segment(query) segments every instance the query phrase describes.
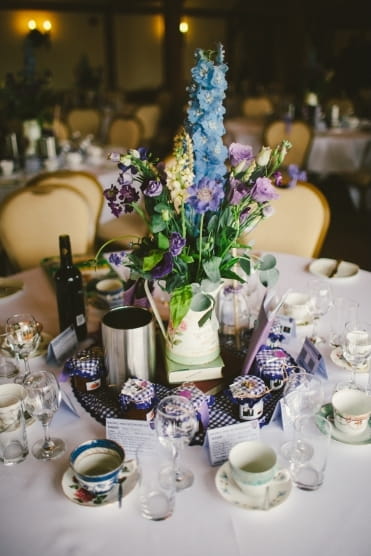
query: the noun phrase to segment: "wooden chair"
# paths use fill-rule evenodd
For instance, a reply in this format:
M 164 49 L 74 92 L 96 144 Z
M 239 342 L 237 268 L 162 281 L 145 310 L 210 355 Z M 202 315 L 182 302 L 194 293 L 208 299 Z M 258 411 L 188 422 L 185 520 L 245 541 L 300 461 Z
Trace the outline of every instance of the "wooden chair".
M 250 97 L 243 99 L 241 108 L 243 115 L 249 118 L 260 118 L 264 119 L 271 115 L 274 111 L 273 104 L 269 98 L 265 96 L 259 97 Z
M 313 136 L 313 129 L 305 121 L 296 120 L 290 123 L 289 124 L 281 120 L 275 120 L 268 124 L 263 131 L 263 144 L 273 148 L 284 139 L 290 140 L 292 147 L 288 152 L 285 158 L 284 164 L 286 168 L 289 164 L 295 164 L 301 169 L 305 169 Z
M 43 258 L 58 255 L 59 251 L 58 236 L 65 234 L 70 235 L 73 253 L 86 254 L 90 251 L 90 208 L 82 194 L 74 189 L 63 184 L 42 187 L 36 186 L 25 187 L 8 196 L 0 206 L 0 235 L 3 249 L 14 268 L 22 270 L 37 266 Z
M 139 119 L 142 125 L 143 132 L 142 136 L 142 140 L 144 144 L 148 144 L 154 137 L 156 133 L 158 126 L 161 114 L 161 109 L 159 105 L 155 104 L 141 105 L 135 112 L 135 116 Z
M 137 213 L 133 212 L 134 213 L 124 214 L 117 218 L 114 217 L 106 222 L 99 225 L 97 232 L 97 239 L 100 243 L 104 243 L 110 240 L 114 240 L 114 244 L 120 247 L 126 248 L 130 248 L 133 242 L 134 242 L 148 234 L 148 229 L 143 219 Z
M 85 171 L 63 170 L 59 170 L 51 172 L 45 172 L 38 174 L 26 182 L 26 186 L 68 185 L 79 192 L 85 198 L 90 210 L 90 229 L 89 248 L 94 251 L 94 248 L 100 216 L 102 211 L 104 199 L 102 186 L 94 175 Z
M 107 141 L 109 145 L 122 148 L 126 150 L 130 148 L 134 149 L 140 146 L 143 135 L 143 130 L 141 122 L 135 116 L 126 116 L 118 115 L 112 119 L 109 125 L 107 133 Z
M 66 117 L 66 121 L 71 133 L 80 132 L 81 136 L 85 136 L 91 134 L 98 139 L 101 131 L 102 116 L 99 110 L 92 108 L 74 108 L 69 111 Z
M 299 182 L 296 186 L 290 189 L 278 188 L 279 198 L 270 202 L 275 210 L 273 215 L 262 221 L 258 225 L 252 232 L 244 235 L 242 239 L 243 243 L 253 242 L 253 251 L 278 252 L 287 253 L 305 257 L 317 257 L 320 252 L 328 231 L 330 220 L 330 208 L 327 199 L 317 187 L 307 182 Z

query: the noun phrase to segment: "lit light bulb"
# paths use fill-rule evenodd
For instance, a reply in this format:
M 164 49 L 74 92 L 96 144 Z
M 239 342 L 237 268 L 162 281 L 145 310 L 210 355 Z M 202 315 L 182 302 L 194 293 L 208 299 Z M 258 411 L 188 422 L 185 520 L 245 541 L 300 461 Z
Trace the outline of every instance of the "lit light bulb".
M 187 22 L 183 21 L 179 23 L 179 29 L 181 33 L 187 33 L 189 29 L 189 26 Z
M 52 25 L 50 21 L 49 20 L 45 20 L 43 23 L 43 27 L 44 31 L 48 32 L 52 29 Z
M 36 29 L 37 25 L 35 20 L 32 19 L 28 21 L 28 26 L 29 30 L 33 30 Z

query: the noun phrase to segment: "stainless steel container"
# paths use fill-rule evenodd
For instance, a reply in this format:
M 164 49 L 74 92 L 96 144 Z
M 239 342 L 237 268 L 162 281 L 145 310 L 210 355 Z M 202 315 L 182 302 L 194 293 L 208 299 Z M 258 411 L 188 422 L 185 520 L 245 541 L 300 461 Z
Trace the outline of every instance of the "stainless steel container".
M 155 328 L 152 314 L 149 310 L 139 307 L 126 306 L 113 309 L 106 313 L 102 320 L 102 338 L 105 357 L 105 362 L 108 372 L 107 382 L 111 385 L 116 385 L 119 389 L 128 378 L 135 377 L 154 381 L 155 367 Z

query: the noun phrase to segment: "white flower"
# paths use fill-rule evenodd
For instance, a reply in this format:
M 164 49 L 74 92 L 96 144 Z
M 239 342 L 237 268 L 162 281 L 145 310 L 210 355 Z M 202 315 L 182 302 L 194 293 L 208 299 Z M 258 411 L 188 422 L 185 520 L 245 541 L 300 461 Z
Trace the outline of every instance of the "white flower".
M 270 159 L 272 148 L 263 146 L 257 156 L 256 161 L 259 166 L 266 166 L 268 163 Z

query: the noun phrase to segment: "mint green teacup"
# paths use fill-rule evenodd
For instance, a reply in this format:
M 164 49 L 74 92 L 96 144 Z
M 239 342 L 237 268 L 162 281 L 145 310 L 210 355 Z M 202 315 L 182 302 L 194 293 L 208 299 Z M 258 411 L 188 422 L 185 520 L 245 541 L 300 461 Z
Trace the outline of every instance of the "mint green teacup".
M 259 496 L 263 494 L 272 481 L 279 482 L 287 481 L 287 474 L 278 470 L 276 452 L 268 445 L 260 441 L 245 441 L 237 444 L 230 450 L 228 458 L 232 477 L 239 488 L 245 493 L 251 496 Z

